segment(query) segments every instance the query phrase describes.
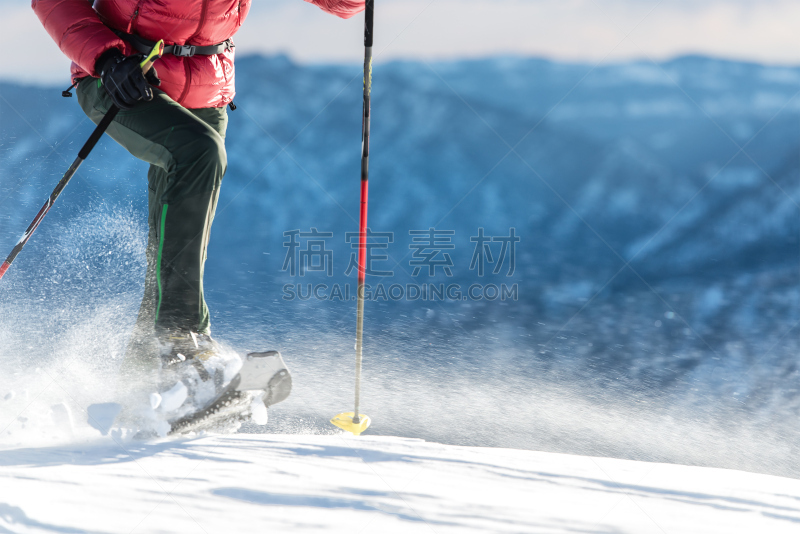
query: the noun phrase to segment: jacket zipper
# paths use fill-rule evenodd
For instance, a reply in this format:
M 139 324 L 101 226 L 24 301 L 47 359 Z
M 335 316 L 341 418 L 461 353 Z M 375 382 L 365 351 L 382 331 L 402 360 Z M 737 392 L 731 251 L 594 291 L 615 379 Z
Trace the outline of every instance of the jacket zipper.
M 201 31 L 207 14 L 208 2 L 210 0 L 203 0 L 201 6 L 201 11 L 197 29 L 185 42 L 186 45 L 191 44 L 192 39 Z M 189 91 L 191 84 L 191 71 L 189 62 L 186 58 L 182 58 L 184 63 L 186 78 L 186 83 L 182 92 L 178 100 L 178 104 L 183 104 L 183 101 Z
M 182 105 L 183 101 L 187 94 L 190 88 L 191 84 L 191 80 L 192 78 L 191 73 L 190 62 L 185 59 L 187 58 L 182 58 L 184 63 L 186 82 L 184 88 L 180 96 L 177 101 L 178 103 Z
M 203 0 L 201 6 L 201 10 L 200 14 L 199 23 L 196 31 L 186 40 L 186 44 L 191 44 L 191 40 L 201 31 L 207 15 L 208 1 L 210 0 Z

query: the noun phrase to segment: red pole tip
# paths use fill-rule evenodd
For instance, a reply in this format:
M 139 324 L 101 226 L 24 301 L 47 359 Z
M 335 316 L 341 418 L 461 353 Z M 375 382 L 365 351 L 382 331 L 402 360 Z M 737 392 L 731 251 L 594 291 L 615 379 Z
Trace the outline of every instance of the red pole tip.
M 0 278 L 1 280 L 10 266 L 10 264 L 8 261 L 4 261 L 0 267 Z

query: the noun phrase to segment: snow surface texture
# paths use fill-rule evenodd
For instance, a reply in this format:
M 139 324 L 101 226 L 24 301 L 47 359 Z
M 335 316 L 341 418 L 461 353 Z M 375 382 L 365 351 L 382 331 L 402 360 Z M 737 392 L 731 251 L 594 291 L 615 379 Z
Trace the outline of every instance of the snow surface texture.
M 800 318 L 798 132 L 800 70 L 691 57 L 666 62 L 594 66 L 511 58 L 451 63 L 392 63 L 375 66 L 369 222 L 374 231 L 395 231 L 396 242 L 388 253 L 399 263 L 388 283 L 434 282 L 408 274 L 409 229 L 455 229 L 454 277 L 435 282 L 520 283 L 519 302 L 367 302 L 363 410 L 373 418 L 372 434 L 401 435 L 460 445 L 498 446 L 741 469 L 800 477 L 800 364 L 795 326 Z M 327 433 L 331 415 L 352 409 L 354 303 L 282 301 L 281 284 L 354 282 L 343 275 L 351 250 L 343 234 L 357 230 L 362 65 L 298 67 L 285 58 L 237 58 L 237 111 L 231 113 L 227 141 L 229 165 L 211 238 L 205 285 L 215 336 L 242 351 L 280 349 L 295 377 L 293 396 L 270 411 L 268 427 L 246 427 L 247 432 Z M 106 138 L 96 148 L 0 285 L 0 355 L 4 364 L 0 392 L 0 442 L 24 447 L 53 441 L 51 421 L 64 405 L 75 420 L 89 405 L 113 401 L 119 365 L 141 296 L 146 217 L 146 167 Z M 61 89 L 0 84 L 0 250 L 12 247 L 92 129 L 74 100 L 60 98 Z M 284 230 L 333 231 L 334 277 L 310 272 L 301 278 L 282 273 Z M 506 235 L 512 225 L 520 236 L 515 275 L 478 277 L 468 269 L 473 237 L 482 225 L 488 235 Z
M 69 447 L 12 449 L 0 452 L 0 531 L 22 534 L 45 532 L 120 533 L 205 533 L 256 532 L 309 533 L 491 533 L 710 534 L 795 533 L 800 525 L 800 481 L 735 471 L 503 449 L 458 447 L 387 437 L 237 435 L 147 443 L 128 443 L 97 439 Z

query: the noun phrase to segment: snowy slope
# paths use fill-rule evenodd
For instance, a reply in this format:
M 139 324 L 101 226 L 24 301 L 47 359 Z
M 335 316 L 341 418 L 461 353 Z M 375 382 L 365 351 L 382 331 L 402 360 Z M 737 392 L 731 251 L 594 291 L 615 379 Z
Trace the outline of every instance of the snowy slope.
M 150 443 L 119 443 L 109 439 L 62 447 L 13 449 L 0 452 L 0 532 L 181 533 L 279 532 L 374 533 L 636 533 L 796 533 L 800 522 L 800 481 L 736 471 L 502 449 L 447 446 L 418 440 L 386 437 L 235 435 Z

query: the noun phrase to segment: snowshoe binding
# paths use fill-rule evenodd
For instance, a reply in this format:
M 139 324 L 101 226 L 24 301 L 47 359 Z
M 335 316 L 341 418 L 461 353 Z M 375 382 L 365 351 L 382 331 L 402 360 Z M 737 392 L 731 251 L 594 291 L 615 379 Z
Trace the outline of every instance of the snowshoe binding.
M 169 425 L 168 434 L 182 434 L 206 430 L 235 431 L 244 421 L 252 421 L 262 425 L 267 423 L 267 408 L 287 398 L 291 391 L 291 376 L 279 352 L 275 351 L 248 354 L 244 359 L 232 351 L 226 350 L 207 335 L 191 333 L 184 335 L 170 336 L 164 344 L 161 357 L 162 364 L 160 383 L 160 392 L 151 404 L 154 408 L 162 413 Z

